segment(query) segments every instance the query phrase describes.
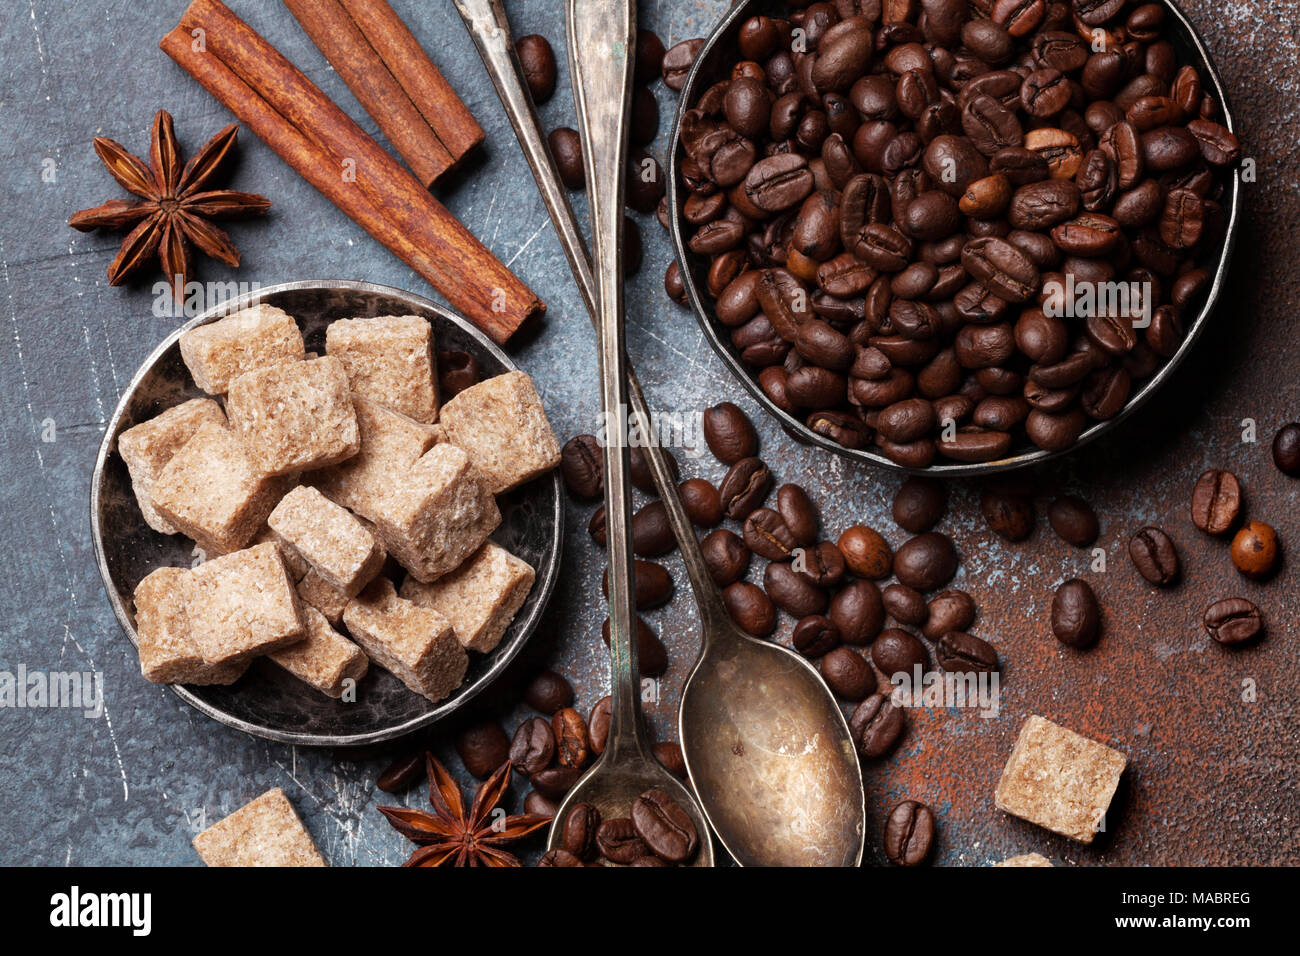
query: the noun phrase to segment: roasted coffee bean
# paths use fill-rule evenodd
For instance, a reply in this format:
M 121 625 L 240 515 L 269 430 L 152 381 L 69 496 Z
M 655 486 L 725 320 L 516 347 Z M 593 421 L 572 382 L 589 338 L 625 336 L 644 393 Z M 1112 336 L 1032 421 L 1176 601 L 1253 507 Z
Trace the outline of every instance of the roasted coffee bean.
M 813 544 L 817 540 L 819 519 L 818 510 L 801 486 L 787 483 L 780 486 L 776 491 L 777 510 L 797 545 L 806 546 Z
M 888 576 L 893 566 L 894 555 L 887 541 L 876 530 L 860 525 L 855 525 L 842 533 L 837 543 L 848 569 L 856 576 L 872 580 L 878 580 Z
M 988 487 L 981 493 L 980 508 L 986 522 L 993 531 L 1005 540 L 1012 542 L 1022 541 L 1031 534 L 1035 526 L 1035 514 L 1032 500 L 1025 496 L 1011 493 Z
M 832 587 L 842 581 L 847 568 L 842 554 L 835 543 L 829 542 L 822 542 L 812 547 L 798 549 L 793 555 L 792 567 L 816 586 L 824 588 Z
M 859 753 L 864 757 L 877 758 L 884 756 L 892 750 L 901 737 L 905 727 L 905 719 L 903 711 L 892 703 L 888 695 L 881 693 L 874 693 L 861 702 L 854 710 L 849 721 L 850 734 Z
M 880 593 L 886 612 L 896 621 L 907 626 L 918 627 L 925 623 L 928 613 L 927 602 L 921 593 L 905 585 L 895 583 L 888 586 Z
M 576 856 L 564 848 L 555 848 L 545 852 L 537 863 L 537 867 L 582 867 L 586 865 Z M 537 794 L 530 794 L 531 797 Z
M 1247 577 L 1256 580 L 1264 580 L 1271 576 L 1276 569 L 1280 558 L 1280 548 L 1275 530 L 1266 523 L 1259 521 L 1250 521 L 1233 538 L 1230 551 L 1232 560 L 1238 571 Z
M 911 799 L 900 803 L 891 810 L 886 823 L 884 837 L 884 851 L 891 863 L 901 866 L 917 866 L 929 856 L 934 843 L 936 827 L 933 812 L 925 805 Z
M 561 766 L 579 768 L 585 766 L 590 750 L 589 740 L 586 723 L 580 714 L 571 707 L 565 707 L 555 712 L 552 718 L 552 728 L 556 741 L 556 759 Z
M 791 564 L 783 562 L 768 563 L 764 571 L 763 588 L 773 604 L 797 618 L 823 613 L 827 609 L 828 599 L 826 591 L 811 581 L 808 577 L 792 568 Z
M 797 622 L 792 633 L 792 647 L 806 658 L 818 658 L 840 645 L 842 639 L 838 628 L 828 617 L 821 615 L 813 615 L 802 619 Z
M 1242 496 L 1238 479 L 1230 472 L 1211 468 L 1200 476 L 1193 490 L 1191 502 L 1191 517 L 1194 524 L 1199 530 L 1212 535 L 1224 535 L 1235 526 L 1241 510 Z
M 682 41 L 670 48 L 664 53 L 661 63 L 661 74 L 665 83 L 670 89 L 679 92 L 683 87 L 694 60 L 705 42 L 701 37 Z
M 739 580 L 744 574 L 748 566 L 751 552 L 739 536 L 727 529 L 718 529 L 709 533 L 701 542 L 701 550 L 710 575 L 719 587 L 725 587 Z
M 688 518 L 696 527 L 714 527 L 722 520 L 723 514 L 721 500 L 717 490 L 711 483 L 702 478 L 693 478 L 681 483 L 677 488 Z
M 661 40 L 655 32 L 645 29 L 638 29 L 636 43 L 636 59 L 634 73 L 635 82 L 639 84 L 649 84 L 660 76 L 665 49 Z
M 1048 510 L 1048 519 L 1052 528 L 1058 536 L 1071 545 L 1081 548 L 1090 547 L 1097 539 L 1099 532 L 1099 523 L 1096 513 L 1084 499 L 1076 496 L 1064 496 L 1054 499 Z
M 698 850 L 699 840 L 698 832 L 688 813 L 669 795 L 660 789 L 652 789 L 640 795 L 632 804 L 631 816 L 635 832 L 655 856 L 667 862 L 680 864 L 689 861 Z
M 526 795 L 523 802 L 524 813 L 553 819 L 558 811 L 559 806 L 557 802 L 536 791 L 530 790 Z M 557 850 L 552 852 L 567 854 L 567 851 Z M 565 864 L 569 865 L 581 865 L 579 864 Z M 540 861 L 539 866 L 543 865 Z
M 756 455 L 758 448 L 758 437 L 752 423 L 746 414 L 734 403 L 725 402 L 707 409 L 703 416 L 703 431 L 706 443 L 716 458 L 724 464 L 733 465 L 742 460 Z
M 753 552 L 770 561 L 781 561 L 789 559 L 799 544 L 794 535 L 778 512 L 768 508 L 759 508 L 754 511 L 744 520 L 743 529 L 744 544 Z
M 875 691 L 877 684 L 877 678 L 871 666 L 861 654 L 847 646 L 842 646 L 832 650 L 823 656 L 819 664 L 820 673 L 830 688 L 836 695 L 851 701 L 860 701 Z
M 564 796 L 577 782 L 585 771 L 578 768 L 572 767 L 555 766 L 549 767 L 530 775 L 529 779 L 534 789 L 553 800 L 561 800 Z
M 437 363 L 439 378 L 439 393 L 443 404 L 466 389 L 478 383 L 481 379 L 481 369 L 476 359 L 462 351 L 438 351 L 437 356 Z
M 516 52 L 529 90 L 535 103 L 542 104 L 548 101 L 554 93 L 556 83 L 557 67 L 553 50 L 545 37 L 535 34 L 531 34 L 519 38 L 515 44 Z
M 943 517 L 947 508 L 947 491 L 941 483 L 928 478 L 912 477 L 904 481 L 894 499 L 892 507 L 893 518 L 898 525 L 910 533 L 919 534 L 929 530 Z
M 882 630 L 885 615 L 882 595 L 878 587 L 871 581 L 854 581 L 836 592 L 829 605 L 827 616 L 838 630 L 840 637 L 845 643 L 861 646 L 869 644 Z
M 634 487 L 651 497 L 657 497 L 658 491 L 653 479 L 647 452 L 641 447 L 632 444 L 629 448 L 629 475 Z M 672 479 L 675 483 L 679 477 L 679 466 L 674 455 L 667 449 L 660 446 L 659 450 L 667 464 Z
M 590 536 L 597 545 L 602 548 L 606 545 L 607 537 L 607 530 L 604 504 L 601 504 L 589 520 L 587 529 Z
M 565 816 L 561 832 L 561 838 L 564 850 L 581 860 L 592 860 L 599 852 L 596 836 L 601 820 L 601 813 L 592 803 L 580 802 L 573 805 Z
M 606 744 L 610 727 L 612 711 L 612 698 L 607 695 L 597 701 L 590 713 L 588 719 L 588 730 L 592 752 L 597 755 L 603 754 Z
M 1100 608 L 1092 588 L 1084 581 L 1076 578 L 1068 580 L 1057 588 L 1051 606 L 1050 621 L 1053 634 L 1062 643 L 1075 648 L 1084 648 L 1095 642 L 1100 630 L 1101 616 Z
M 1002 239 L 990 236 L 971 240 L 962 248 L 962 263 L 968 273 L 1000 298 L 1012 302 L 1025 302 L 1030 300 L 1038 289 L 1039 273 L 1033 262 L 1016 247 Z
M 404 792 L 426 773 L 426 751 L 418 750 L 398 757 L 378 776 L 376 784 L 379 789 L 389 793 L 398 794 Z
M 887 628 L 879 635 L 871 646 L 871 657 L 876 667 L 887 677 L 900 673 L 904 673 L 911 677 L 918 666 L 924 671 L 929 665 L 929 655 L 924 644 L 915 635 L 898 628 Z
M 776 610 L 772 601 L 764 591 L 756 585 L 743 581 L 738 581 L 725 587 L 722 593 L 723 602 L 734 622 L 747 633 L 756 637 L 765 637 L 773 631 L 777 623 Z
M 531 777 L 549 767 L 555 756 L 556 744 L 551 725 L 543 718 L 535 717 L 524 720 L 516 730 L 509 749 L 509 760 L 515 769 Z
M 552 156 L 555 161 L 557 171 L 564 185 L 573 191 L 585 188 L 585 174 L 580 137 L 575 129 L 560 127 L 549 133 L 548 142 Z
M 630 530 L 634 553 L 643 557 L 656 557 L 666 554 L 675 549 L 676 540 L 668 521 L 666 509 L 661 501 L 654 501 L 645 505 L 632 516 Z
M 682 780 L 686 780 L 688 776 L 686 765 L 680 745 L 675 742 L 657 742 L 651 746 L 652 752 L 656 759 L 675 776 Z
M 926 592 L 938 590 L 951 580 L 957 569 L 957 556 L 951 540 L 939 532 L 925 532 L 911 539 L 899 548 L 894 556 L 893 567 L 894 572 L 900 582 L 919 591 Z
M 1276 467 L 1286 475 L 1294 477 L 1300 476 L 1300 423 L 1288 423 L 1280 428 L 1276 434 L 1272 446 L 1272 456 Z
M 955 631 L 967 631 L 974 622 L 976 615 L 976 608 L 973 599 L 964 591 L 954 589 L 940 592 L 929 602 L 927 616 L 922 629 L 922 634 L 931 641 L 937 641 L 947 633 Z
M 945 671 L 960 673 L 966 672 L 989 673 L 999 670 L 999 663 L 996 651 L 988 642 L 962 631 L 950 631 L 937 640 L 935 650 L 937 662 Z
M 641 676 L 661 676 L 666 670 L 668 665 L 667 651 L 659 637 L 638 615 L 635 620 L 635 633 L 637 645 L 637 663 Z M 610 646 L 610 622 L 607 616 L 602 623 L 602 638 L 606 646 Z
M 524 691 L 524 700 L 532 708 L 544 714 L 551 715 L 562 708 L 572 705 L 574 698 L 574 691 L 568 680 L 561 675 L 551 670 L 541 670 L 532 680 Z
M 742 521 L 754 510 L 762 504 L 772 486 L 772 476 L 766 465 L 757 457 L 745 457 L 734 463 L 724 477 L 719 487 L 719 492 L 725 516 L 736 521 Z
M 1129 542 L 1129 554 L 1139 573 L 1151 584 L 1163 587 L 1173 585 L 1178 580 L 1180 567 L 1177 551 L 1173 542 L 1163 530 L 1152 526 L 1148 526 L 1138 531 Z
M 496 721 L 483 721 L 466 728 L 456 738 L 455 747 L 465 768 L 473 776 L 484 781 L 509 759 L 511 740 Z
M 1234 646 L 1247 643 L 1259 637 L 1263 631 L 1263 623 L 1262 616 L 1257 606 L 1248 600 L 1239 597 L 1221 600 L 1209 606 L 1205 612 L 1203 622 L 1206 631 L 1215 641 L 1226 646 Z
M 601 856 L 613 863 L 625 865 L 648 853 L 649 849 L 640 837 L 632 819 L 628 817 L 603 820 L 596 830 L 596 845 Z

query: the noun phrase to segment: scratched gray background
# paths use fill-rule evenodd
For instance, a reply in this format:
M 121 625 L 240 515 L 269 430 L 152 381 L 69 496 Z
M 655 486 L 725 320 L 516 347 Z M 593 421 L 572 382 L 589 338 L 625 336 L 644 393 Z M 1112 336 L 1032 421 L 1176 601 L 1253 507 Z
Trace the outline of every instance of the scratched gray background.
M 954 712 L 923 717 L 898 755 L 868 772 L 872 809 L 867 858 L 879 862 L 880 809 L 905 795 L 928 801 L 941 815 L 938 863 L 979 864 L 1035 849 L 1065 863 L 1297 862 L 1300 824 L 1296 801 L 1296 597 L 1289 573 L 1265 588 L 1239 586 L 1221 549 L 1196 539 L 1184 514 L 1187 489 L 1200 469 L 1215 462 L 1240 471 L 1255 514 L 1271 515 L 1285 539 L 1297 540 L 1296 487 L 1272 471 L 1264 446 L 1239 443 L 1238 421 L 1254 416 L 1266 441 L 1280 422 L 1300 416 L 1296 368 L 1297 88 L 1295 23 L 1256 17 L 1261 4 L 1196 0 L 1185 4 L 1221 61 L 1261 182 L 1245 189 L 1246 233 L 1218 329 L 1167 398 L 1111 443 L 1038 476 L 1045 492 L 1061 485 L 1084 490 L 1098 505 L 1113 566 L 1093 581 L 1112 590 L 1108 636 L 1086 658 L 1070 658 L 1045 635 L 1041 616 L 1056 582 L 1088 569 L 1043 529 L 1015 550 L 999 545 L 974 514 L 972 489 L 960 486 L 946 524 L 967 559 L 959 582 L 983 604 L 978 632 L 998 643 L 1007 662 L 1003 715 L 993 722 Z M 230 117 L 155 47 L 185 8 L 181 0 L 62 3 L 8 0 L 0 17 L 0 281 L 3 285 L 0 349 L 0 510 L 7 530 L 0 669 L 99 671 L 105 686 L 106 714 L 94 720 L 66 710 L 0 710 L 0 864 L 196 864 L 192 833 L 272 786 L 284 787 L 331 864 L 392 864 L 409 850 L 376 813 L 373 781 L 389 754 L 313 751 L 248 738 L 193 712 L 164 688 L 146 683 L 102 593 L 88 538 L 87 485 L 104 424 L 136 366 L 179 319 L 152 317 L 151 276 L 126 289 L 109 289 L 103 275 L 121 236 L 79 234 L 62 225 L 72 211 L 123 195 L 91 152 L 92 136 L 108 135 L 144 156 L 154 110 L 170 109 L 186 156 Z M 534 374 L 560 437 L 592 429 L 596 411 L 594 339 L 557 243 L 494 93 L 450 2 L 393 1 L 488 131 L 484 160 L 443 196 L 452 210 L 550 304 L 544 331 L 511 349 L 520 365 Z M 230 228 L 245 259 L 237 273 L 205 260 L 199 279 L 272 282 L 317 277 L 363 279 L 435 295 L 245 131 L 232 186 L 266 194 L 276 203 L 268 218 Z M 1133 770 L 1114 834 L 1085 851 L 998 814 L 990 792 L 1021 719 L 1032 711 L 1056 718 L 1130 753 Z M 671 252 L 652 216 L 645 216 L 646 264 L 629 293 L 630 350 L 656 407 L 696 412 L 726 397 L 758 413 L 707 348 L 691 317 L 665 301 L 660 281 Z M 606 655 L 598 636 L 600 563 L 583 532 L 590 510 L 569 505 L 564 574 L 547 619 L 516 675 L 547 661 L 572 677 L 584 712 L 604 692 Z M 830 534 L 859 519 L 901 541 L 886 512 L 898 479 L 801 449 L 759 417 L 765 453 L 782 479 L 802 481 L 823 503 Z M 279 2 L 238 0 L 231 5 L 372 132 L 372 123 Z M 1207 643 L 1195 623 L 1210 591 L 1240 589 L 1257 597 L 1271 620 L 1271 637 L 1256 649 L 1231 658 Z M 1153 596 L 1138 585 L 1122 551 L 1128 532 L 1148 520 L 1163 520 L 1180 536 L 1189 580 L 1171 595 Z M 676 687 L 693 658 L 693 615 L 684 596 L 650 617 L 673 652 L 662 703 L 648 712 L 657 733 L 671 737 Z M 723 0 L 643 3 L 642 20 L 668 43 L 705 33 L 728 6 Z M 563 55 L 561 0 L 512 3 L 515 33 L 543 32 Z M 477 710 L 514 728 L 510 688 L 497 688 Z M 542 112 L 548 126 L 573 124 L 564 68 L 560 90 Z M 658 83 L 661 159 L 675 96 Z M 720 478 L 717 463 L 685 455 L 685 472 Z M 432 741 L 458 774 L 447 726 Z M 1258 683 L 1259 701 L 1241 704 L 1240 682 Z M 46 419 L 57 427 L 57 441 L 39 440 Z M 1206 355 L 1226 358 L 1211 372 Z

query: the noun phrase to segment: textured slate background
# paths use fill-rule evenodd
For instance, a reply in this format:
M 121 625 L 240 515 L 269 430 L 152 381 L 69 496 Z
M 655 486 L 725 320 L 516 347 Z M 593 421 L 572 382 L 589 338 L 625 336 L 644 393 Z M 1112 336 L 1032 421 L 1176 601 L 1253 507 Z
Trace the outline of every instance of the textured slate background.
M 1222 545 L 1199 538 L 1185 514 L 1189 487 L 1205 466 L 1232 467 L 1245 481 L 1251 514 L 1274 522 L 1286 542 L 1298 541 L 1297 487 L 1272 469 L 1266 446 L 1278 424 L 1298 417 L 1295 237 L 1300 220 L 1295 23 L 1257 3 L 1190 0 L 1185 5 L 1222 68 L 1259 181 L 1244 188 L 1246 220 L 1231 282 L 1210 334 L 1164 396 L 1112 440 L 1034 476 L 1044 496 L 1064 487 L 1088 495 L 1101 513 L 1110 570 L 1100 575 L 1044 528 L 1020 546 L 1003 546 L 978 519 L 975 489 L 959 484 L 946 522 L 965 560 L 958 582 L 983 605 L 976 631 L 998 644 L 1005 663 L 1002 713 L 995 721 L 952 710 L 915 715 L 905 746 L 889 761 L 867 769 L 871 812 L 868 859 L 878 863 L 881 811 L 906 795 L 929 802 L 941 816 L 937 863 L 980 864 L 1030 850 L 1076 864 L 1300 863 L 1296 707 L 1300 670 L 1294 571 L 1263 587 L 1239 582 Z M 0 589 L 0 670 L 96 671 L 103 676 L 107 712 L 96 720 L 68 710 L 0 710 L 0 863 L 195 864 L 191 835 L 273 785 L 284 787 L 331 864 L 393 864 L 408 850 L 375 811 L 373 780 L 387 756 L 304 750 L 245 737 L 191 711 L 167 690 L 141 680 L 133 650 L 111 616 L 91 553 L 87 508 L 89 478 L 104 424 L 135 367 L 180 319 L 153 317 L 150 279 L 123 290 L 108 288 L 103 274 L 120 236 L 78 234 L 63 225 L 71 212 L 122 194 L 91 152 L 91 137 L 105 134 L 144 155 L 153 111 L 168 107 L 187 155 L 230 117 L 155 47 L 184 9 L 183 1 L 57 3 L 29 0 L 0 12 L 0 280 L 3 284 L 0 356 L 0 508 L 7 530 L 6 586 Z M 544 331 L 511 349 L 515 359 L 535 376 L 561 438 L 593 428 L 597 410 L 593 336 L 543 208 L 484 71 L 449 2 L 393 2 L 489 132 L 483 161 L 444 195 L 448 206 L 550 303 Z M 205 261 L 199 279 L 270 282 L 317 277 L 365 279 L 433 295 L 430 289 L 245 132 L 232 186 L 269 195 L 276 204 L 266 220 L 231 227 L 245 260 L 237 274 Z M 1126 751 L 1132 766 L 1112 832 L 1087 851 L 994 811 L 990 792 L 1025 714 L 1038 712 Z M 704 344 L 692 318 L 665 301 L 659 282 L 671 252 L 652 216 L 640 219 L 648 256 L 629 293 L 630 350 L 656 408 L 687 413 L 728 398 L 759 415 Z M 522 670 L 549 662 L 573 678 L 584 712 L 606 689 L 597 558 L 584 533 L 588 510 L 569 505 L 564 578 Z M 759 418 L 766 456 L 782 480 L 801 481 L 822 504 L 829 536 L 860 520 L 903 542 L 887 515 L 897 478 L 807 451 Z M 1059 647 L 1046 631 L 1045 612 L 1055 585 L 1075 574 L 1092 579 L 1107 606 L 1107 634 L 1082 656 Z M 280 3 L 244 0 L 233 6 L 371 132 L 372 123 Z M 1271 636 L 1256 648 L 1230 654 L 1205 639 L 1198 622 L 1205 604 L 1232 591 L 1251 595 L 1266 611 Z M 1178 538 L 1187 572 L 1177 590 L 1155 594 L 1141 583 L 1124 554 L 1130 532 L 1156 520 Z M 685 597 L 650 616 L 673 652 L 661 703 L 648 712 L 657 734 L 672 736 L 675 692 L 695 653 L 694 616 Z M 669 43 L 708 32 L 725 1 L 642 3 L 642 21 Z M 560 0 L 511 3 L 516 34 L 544 32 L 563 54 Z M 477 712 L 516 725 L 508 686 L 487 694 Z M 573 124 L 565 76 L 543 115 L 548 126 Z M 718 480 L 721 468 L 684 450 L 684 471 Z M 662 158 L 674 95 L 656 83 L 663 121 L 656 151 Z M 433 738 L 458 773 L 447 726 Z M 1258 422 L 1260 444 L 1241 442 L 1242 419 Z M 1257 689 L 1255 702 L 1242 701 L 1246 681 Z M 41 441 L 50 421 L 57 440 Z

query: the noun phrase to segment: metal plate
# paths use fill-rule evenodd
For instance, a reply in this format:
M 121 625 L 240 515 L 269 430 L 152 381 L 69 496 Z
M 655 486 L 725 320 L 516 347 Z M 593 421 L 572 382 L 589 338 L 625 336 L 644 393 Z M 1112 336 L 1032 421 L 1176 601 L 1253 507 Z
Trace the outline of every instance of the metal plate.
M 168 336 L 134 375 L 105 430 L 91 485 L 91 526 L 97 562 L 110 603 L 127 637 L 137 642 L 131 600 L 135 585 L 157 566 L 188 566 L 194 561 L 192 542 L 180 535 L 165 536 L 148 527 L 139 511 L 124 462 L 115 450 L 119 433 L 187 399 L 205 395 L 193 383 L 181 358 L 178 342 L 181 333 L 258 301 L 283 309 L 299 321 L 308 350 L 323 352 L 326 325 L 343 317 L 415 314 L 431 321 L 438 349 L 466 351 L 478 361 L 485 378 L 515 370 L 513 362 L 485 336 L 458 315 L 422 297 L 385 286 L 356 282 L 321 280 L 275 285 L 211 309 Z M 465 681 L 453 695 L 437 705 L 414 693 L 384 669 L 373 665 L 360 683 L 356 702 L 345 703 L 329 698 L 266 660 L 256 660 L 246 675 L 233 685 L 206 687 L 172 686 L 176 694 L 192 706 L 226 725 L 268 739 L 311 746 L 346 746 L 376 743 L 428 726 L 463 706 L 500 674 L 533 633 L 554 587 L 560 566 L 563 517 L 559 473 L 550 473 L 498 498 L 503 521 L 491 539 L 537 569 L 533 589 L 498 647 L 489 655 L 471 654 Z

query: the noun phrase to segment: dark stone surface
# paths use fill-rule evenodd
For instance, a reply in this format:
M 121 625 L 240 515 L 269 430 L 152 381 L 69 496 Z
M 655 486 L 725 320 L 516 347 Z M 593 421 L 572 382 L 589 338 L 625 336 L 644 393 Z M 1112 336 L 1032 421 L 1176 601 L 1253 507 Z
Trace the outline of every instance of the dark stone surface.
M 1300 540 L 1296 484 L 1272 469 L 1267 446 L 1279 424 L 1300 417 L 1295 236 L 1300 225 L 1296 34 L 1284 11 L 1260 15 L 1263 4 L 1184 3 L 1222 69 L 1257 181 L 1243 188 L 1245 223 L 1229 286 L 1212 329 L 1166 392 L 1110 440 L 1033 476 L 1044 504 L 1059 487 L 1087 495 L 1101 515 L 1105 574 L 1041 526 L 1027 542 L 1007 546 L 982 524 L 976 486 L 956 485 L 945 529 L 954 535 L 964 562 L 956 582 L 981 604 L 974 632 L 996 644 L 1005 663 L 1000 716 L 986 721 L 967 709 L 915 713 L 899 753 L 868 768 L 868 862 L 880 863 L 884 812 L 904 796 L 928 802 L 939 816 L 938 864 L 980 864 L 1036 849 L 1061 864 L 1297 863 L 1297 599 L 1292 568 L 1265 585 L 1242 582 L 1230 565 L 1225 544 L 1200 536 L 1186 514 L 1191 485 L 1206 466 L 1231 468 L 1243 479 L 1249 516 L 1274 523 L 1287 548 Z M 73 211 L 123 195 L 91 151 L 91 137 L 104 134 L 143 154 L 154 110 L 170 109 L 187 156 L 230 116 L 155 47 L 184 9 L 181 0 L 140 5 L 37 3 L 9 6 L 0 24 L 2 63 L 0 271 L 2 290 L 0 505 L 9 533 L 0 671 L 89 671 L 103 676 L 105 713 L 92 719 L 71 708 L 0 710 L 0 863 L 196 864 L 191 835 L 274 785 L 284 787 L 331 864 L 392 864 L 409 848 L 380 818 L 373 782 L 389 753 L 330 753 L 259 741 L 222 727 L 140 677 L 134 652 L 105 601 L 90 545 L 87 502 L 90 474 L 104 424 L 137 365 L 182 317 L 153 315 L 152 277 L 118 291 L 103 278 L 121 236 L 76 233 L 62 224 Z M 535 376 L 560 438 L 595 428 L 597 401 L 594 337 L 541 203 L 494 93 L 451 5 L 393 1 L 489 133 L 483 160 L 442 192 L 449 207 L 550 304 L 543 330 L 509 350 Z M 823 507 L 828 537 L 860 521 L 903 543 L 888 508 L 899 479 L 798 447 L 765 420 L 708 349 L 691 316 L 665 299 L 660 280 L 671 253 L 652 215 L 638 217 L 648 254 L 629 291 L 629 348 L 655 408 L 686 415 L 728 398 L 757 417 L 765 455 L 781 480 L 801 481 Z M 266 220 L 231 225 L 245 260 L 237 272 L 203 261 L 198 279 L 270 282 L 319 277 L 366 279 L 433 296 L 430 289 L 244 131 L 233 187 L 265 193 L 276 203 Z M 1022 720 L 1037 712 L 1128 753 L 1131 767 L 1106 837 L 1084 849 L 995 811 L 991 793 Z M 569 504 L 564 574 L 548 615 L 516 676 L 547 663 L 571 677 L 584 713 L 607 686 L 598 594 L 601 562 L 583 530 L 591 509 Z M 370 131 L 373 124 L 280 4 L 239 2 L 233 6 Z M 1049 634 L 1046 610 L 1061 579 L 1086 577 L 1107 609 L 1099 645 L 1081 654 L 1059 646 Z M 672 662 L 648 716 L 658 736 L 674 737 L 676 692 L 695 652 L 694 612 L 684 595 L 647 618 L 669 645 Z M 1184 581 L 1172 591 L 1154 592 L 1140 580 L 1124 553 L 1129 534 L 1146 523 L 1164 524 L 1183 550 Z M 1205 605 L 1235 592 L 1255 600 L 1266 616 L 1270 635 L 1253 648 L 1229 651 L 1209 641 L 1198 624 Z M 668 43 L 705 33 L 726 7 L 724 0 L 643 3 L 642 19 Z M 562 3 L 539 0 L 515 6 L 515 33 L 544 32 L 562 55 Z M 520 718 L 508 681 L 465 718 L 499 716 L 509 731 Z M 547 126 L 573 125 L 565 67 L 558 92 L 542 111 Z M 678 450 L 684 473 L 719 480 L 724 469 L 700 451 Z M 658 83 L 662 135 L 653 150 L 662 160 L 674 96 Z M 449 723 L 433 736 L 439 753 L 459 775 Z M 1243 419 L 1257 423 L 1259 443 L 1242 443 Z

